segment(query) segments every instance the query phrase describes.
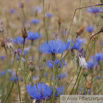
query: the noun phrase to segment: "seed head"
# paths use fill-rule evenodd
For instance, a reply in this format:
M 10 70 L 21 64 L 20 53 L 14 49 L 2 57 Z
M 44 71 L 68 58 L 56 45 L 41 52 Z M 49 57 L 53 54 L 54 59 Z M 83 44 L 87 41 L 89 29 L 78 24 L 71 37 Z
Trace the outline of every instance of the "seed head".
M 4 39 L 0 39 L 1 43 L 1 46 L 4 47 L 5 47 L 5 43 Z
M 77 36 L 81 35 L 85 29 L 85 27 L 83 26 L 76 31 Z
M 86 85 L 86 89 L 91 89 L 91 82 L 87 81 Z
M 24 39 L 27 38 L 28 35 L 26 30 L 25 27 L 23 27 L 22 32 L 22 36 Z

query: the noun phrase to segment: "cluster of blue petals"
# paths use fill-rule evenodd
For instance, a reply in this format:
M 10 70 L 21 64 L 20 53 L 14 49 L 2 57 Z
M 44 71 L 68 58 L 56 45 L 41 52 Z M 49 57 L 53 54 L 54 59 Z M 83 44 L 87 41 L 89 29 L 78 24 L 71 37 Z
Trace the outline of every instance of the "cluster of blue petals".
M 87 40 L 86 39 L 82 39 L 78 37 L 75 42 L 70 40 L 70 39 L 67 40 L 66 47 L 67 50 L 72 47 L 72 50 L 76 49 L 74 50 L 79 50 L 81 48 L 82 44 L 85 44 L 83 43 Z
M 40 51 L 44 52 L 42 53 L 48 53 L 46 54 L 52 53 L 56 53 L 56 54 L 60 53 L 60 54 L 64 52 L 66 48 L 65 42 L 64 44 L 60 39 L 55 39 L 57 40 L 50 40 L 47 44 L 46 40 L 41 46 L 40 44 Z
M 30 84 L 26 87 L 26 89 L 32 99 L 39 100 L 43 99 L 44 100 L 50 98 L 52 93 L 52 87 L 46 85 L 46 84 L 39 82 L 38 84 L 37 82 L 37 87 L 34 83 L 33 86 Z
M 63 63 L 63 61 L 60 62 L 59 64 L 59 62 L 60 60 L 57 59 L 54 62 L 55 67 L 61 68 L 60 67 L 63 65 L 63 68 L 66 64 L 65 62 Z M 46 66 L 47 66 L 52 69 L 53 68 L 53 61 L 50 60 L 47 61 Z M 63 63 L 63 64 L 62 64 Z
M 31 31 L 26 32 L 28 33 L 28 35 L 27 39 L 32 41 L 38 39 L 40 37 L 42 37 L 40 36 L 42 35 L 37 32 L 34 33 Z

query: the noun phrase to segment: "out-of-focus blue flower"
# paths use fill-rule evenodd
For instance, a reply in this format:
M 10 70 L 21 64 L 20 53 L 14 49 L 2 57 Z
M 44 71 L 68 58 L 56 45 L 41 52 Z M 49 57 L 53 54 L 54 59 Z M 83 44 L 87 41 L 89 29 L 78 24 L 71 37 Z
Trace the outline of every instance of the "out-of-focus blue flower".
M 9 12 L 12 13 L 16 13 L 16 10 L 12 9 L 10 9 Z
M 41 7 L 39 6 L 37 6 L 31 10 L 34 12 L 41 13 L 42 11 Z
M 79 50 L 81 48 L 82 44 L 85 44 L 83 43 L 87 40 L 86 39 L 82 39 L 78 37 L 75 42 L 73 41 L 72 40 L 72 44 L 70 39 L 67 40 L 66 47 L 67 51 L 71 46 L 73 51 L 74 49 L 77 50 Z M 70 47 L 69 48 L 69 46 L 70 46 Z
M 27 39 L 32 41 L 38 39 L 40 37 L 42 37 L 40 36 L 42 35 L 37 32 L 34 33 L 31 31 L 26 32 L 28 33 L 28 35 Z
M 93 7 L 89 7 L 91 8 L 87 8 L 86 10 L 88 13 L 92 13 L 96 14 L 101 12 L 101 11 L 100 7 L 95 8 Z
M 65 42 L 64 44 L 60 39 L 55 39 L 57 40 L 50 40 L 47 44 L 46 40 L 43 44 L 44 45 L 40 45 L 40 51 L 44 52 L 42 53 L 48 53 L 46 54 L 52 53 L 56 53 L 56 54 L 60 53 L 60 54 L 64 52 L 66 48 Z
M 5 59 L 5 56 L 3 54 L 1 57 L 0 55 L 0 59 L 3 60 Z
M 91 67 L 92 69 L 94 64 L 95 67 L 99 64 L 95 61 L 93 64 L 93 61 L 88 61 L 87 64 L 87 68 L 91 69 Z
M 14 70 L 13 72 L 11 69 L 7 69 L 7 71 L 11 76 L 15 76 Z
M 32 18 L 31 23 L 36 25 L 36 24 L 40 23 L 40 19 L 33 19 Z
M 60 80 L 67 77 L 67 74 L 66 73 L 63 73 L 59 74 L 59 79 L 57 75 L 56 74 L 56 79 L 57 77 L 59 81 Z M 52 76 L 52 80 L 54 80 L 54 76 Z
M 97 63 L 102 60 L 103 60 L 103 53 L 102 52 L 100 53 L 96 53 L 95 55 L 95 59 L 92 55 L 91 58 L 96 60 L 94 61 L 97 62 Z
M 103 41 L 101 41 L 100 44 L 103 45 Z
M 3 69 L 0 73 L 0 77 L 1 76 L 5 75 L 5 71 Z
M 30 48 L 30 45 L 28 48 L 24 48 L 23 55 L 25 55 L 29 52 Z
M 63 86 L 59 86 L 56 90 L 55 96 L 58 97 L 59 95 L 63 95 L 64 87 Z
M 17 77 L 13 76 L 10 77 L 10 81 L 12 81 L 13 82 L 15 78 L 15 82 L 17 82 Z M 18 80 L 20 80 L 21 79 L 19 75 Z
M 88 26 L 86 29 L 86 31 L 90 33 L 94 31 L 94 30 L 93 26 Z
M 54 63 L 55 67 L 56 67 L 60 68 L 62 64 L 63 63 L 63 68 L 66 64 L 64 61 L 64 64 L 63 61 L 61 61 L 60 65 L 59 63 L 60 59 L 59 61 L 58 59 L 54 61 Z M 48 60 L 46 64 L 46 66 L 50 67 L 48 68 L 53 68 L 53 61 L 49 60 Z
M 33 76 L 33 80 L 38 80 L 39 78 L 37 76 Z
M 11 78 L 10 76 L 10 81 L 12 81 L 13 82 L 15 78 L 15 82 L 17 82 L 17 77 L 12 76 Z
M 100 80 L 102 78 L 99 76 L 97 76 L 97 79 Z
M 52 87 L 46 85 L 46 84 L 39 82 L 38 84 L 37 82 L 37 87 L 34 83 L 33 86 L 30 84 L 26 87 L 26 89 L 32 99 L 39 100 L 43 99 L 44 100 L 49 99 L 51 97 L 52 91 Z
M 47 18 L 51 18 L 52 16 L 52 14 L 50 13 L 46 13 L 48 14 L 45 14 Z
M 20 36 L 16 37 L 16 39 L 12 39 L 12 42 L 15 44 L 23 44 L 24 43 L 24 39 Z
M 67 77 L 67 74 L 66 73 L 63 73 L 59 74 L 59 80 Z

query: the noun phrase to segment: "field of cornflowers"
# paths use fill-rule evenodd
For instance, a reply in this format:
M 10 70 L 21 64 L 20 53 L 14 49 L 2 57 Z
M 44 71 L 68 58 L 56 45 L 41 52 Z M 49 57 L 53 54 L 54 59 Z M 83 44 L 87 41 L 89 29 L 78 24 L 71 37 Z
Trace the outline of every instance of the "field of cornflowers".
M 103 0 L 58 0 L 14 0 L 10 1 L 6 0 L 1 0 L 0 3 L 0 103 L 60 103 L 60 95 L 103 95 L 103 63 L 103 9 L 102 4 L 103 6 Z

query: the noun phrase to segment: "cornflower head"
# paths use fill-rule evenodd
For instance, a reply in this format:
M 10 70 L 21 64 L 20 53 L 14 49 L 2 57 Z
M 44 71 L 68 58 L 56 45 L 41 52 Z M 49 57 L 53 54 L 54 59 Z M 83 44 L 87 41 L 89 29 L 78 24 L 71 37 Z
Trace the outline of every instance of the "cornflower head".
M 17 81 L 17 77 L 13 76 L 11 76 L 10 79 L 10 81 L 14 82 L 13 81 L 16 83 Z M 18 78 L 19 81 L 21 79 L 19 75 Z
M 3 54 L 1 57 L 0 55 L 0 59 L 3 60 L 5 59 L 5 56 Z
M 9 11 L 11 13 L 16 13 L 16 10 L 11 8 Z
M 52 14 L 51 13 L 47 13 L 44 15 L 48 18 L 51 18 L 52 16 Z
M 87 67 L 88 69 L 92 69 L 94 65 L 95 67 L 99 64 L 95 61 L 93 64 L 93 61 L 88 61 L 87 63 Z
M 16 44 L 22 45 L 24 43 L 24 39 L 20 36 L 19 36 L 17 37 L 15 38 L 17 39 L 12 39 L 12 41 L 15 45 Z
M 57 88 L 56 89 L 55 97 L 58 97 L 59 95 L 63 95 L 64 87 L 62 86 L 60 86 Z
M 33 13 L 34 12 L 41 13 L 42 11 L 41 7 L 39 6 L 34 7 L 36 8 L 32 8 Z
M 87 32 L 92 33 L 94 30 L 93 26 L 88 26 L 86 29 Z
M 78 37 L 75 42 L 74 39 L 72 42 L 69 38 L 67 41 L 66 46 L 67 51 L 70 47 L 71 49 L 72 50 L 79 50 L 82 46 L 86 40 L 87 39 L 82 39 Z
M 96 14 L 101 12 L 101 11 L 100 7 L 95 8 L 93 7 L 89 7 L 91 8 L 87 8 L 86 10 L 88 13 L 92 13 L 96 15 Z
M 12 44 L 12 40 L 10 39 L 6 39 L 5 42 L 6 47 L 9 49 L 14 49 L 13 45 Z
M 77 55 L 77 59 L 79 59 L 79 63 L 80 67 L 85 68 L 87 68 L 87 64 L 85 58 L 85 52 L 83 48 L 81 48 L 80 50 L 79 48 Z
M 21 55 L 21 51 L 23 50 L 20 49 L 16 49 L 18 50 L 14 50 L 14 57 L 16 60 L 19 60 Z M 28 52 L 30 48 L 29 46 L 28 48 L 24 48 L 22 55 L 26 55 Z M 22 62 L 25 62 L 25 60 L 22 56 L 21 58 Z M 14 63 L 14 58 L 13 60 Z
M 49 54 L 49 53 L 53 54 L 57 54 L 60 53 L 60 54 L 64 52 L 66 48 L 65 42 L 64 44 L 60 39 L 55 39 L 57 40 L 50 40 L 47 44 L 46 40 L 41 46 L 40 44 L 40 50 L 41 52 Z
M 15 76 L 15 72 L 10 69 L 7 69 L 7 71 L 12 77 Z
M 60 62 L 60 60 L 57 59 L 57 60 L 54 61 L 54 65 L 55 65 L 55 67 L 61 68 L 60 67 L 63 65 L 63 68 L 66 65 L 66 63 L 62 61 Z M 48 66 L 49 68 L 53 69 L 53 61 L 50 60 L 47 61 L 46 66 Z M 60 63 L 59 62 L 60 62 Z M 63 63 L 63 64 L 62 64 Z
M 94 58 L 92 55 L 91 57 L 94 61 L 98 63 L 103 60 L 103 53 L 102 52 L 100 53 L 95 53 L 95 54 Z
M 56 79 L 57 77 L 58 79 L 59 80 L 63 79 L 67 77 L 67 74 L 65 73 L 60 73 L 62 74 L 56 75 Z M 52 76 L 52 80 L 54 80 L 54 76 Z
M 33 76 L 33 80 L 39 80 L 39 77 L 37 76 Z
M 42 35 L 37 32 L 34 33 L 31 31 L 26 32 L 28 33 L 28 35 L 27 39 L 32 41 L 32 42 L 40 37 L 42 37 L 40 36 Z
M 40 19 L 33 19 L 32 18 L 31 23 L 35 25 L 39 23 L 40 23 Z
M 1 76 L 5 75 L 5 71 L 3 69 L 0 73 L 0 77 Z
M 37 83 L 37 87 L 34 83 L 33 86 L 30 84 L 29 83 L 27 87 L 26 88 L 26 89 L 29 94 L 31 98 L 31 99 L 35 99 L 37 101 L 43 100 L 47 100 L 50 99 L 52 92 L 52 87 L 46 85 L 46 84 L 39 82 Z

